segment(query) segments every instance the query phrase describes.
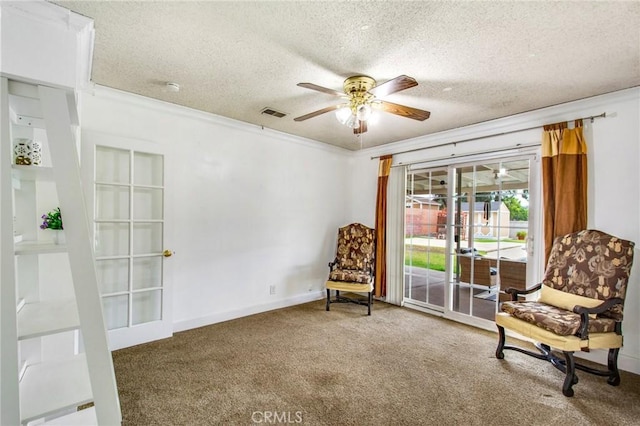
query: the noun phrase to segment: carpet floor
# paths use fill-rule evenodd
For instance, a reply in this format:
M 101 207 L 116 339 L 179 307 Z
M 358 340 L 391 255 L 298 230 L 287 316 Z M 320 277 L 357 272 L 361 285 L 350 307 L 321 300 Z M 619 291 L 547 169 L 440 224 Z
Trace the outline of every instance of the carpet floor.
M 113 355 L 124 425 L 239 425 L 284 423 L 314 425 L 549 425 L 631 425 L 640 423 L 640 376 L 621 371 L 621 386 L 607 386 L 606 379 L 580 372 L 574 398 L 565 398 L 560 390 L 564 376 L 550 364 L 513 351 L 505 351 L 504 361 L 494 358 L 497 334 L 377 301 L 370 317 L 366 316 L 366 307 L 349 304 L 336 304 L 326 313 L 322 300 L 178 333 L 172 338 L 115 351 Z

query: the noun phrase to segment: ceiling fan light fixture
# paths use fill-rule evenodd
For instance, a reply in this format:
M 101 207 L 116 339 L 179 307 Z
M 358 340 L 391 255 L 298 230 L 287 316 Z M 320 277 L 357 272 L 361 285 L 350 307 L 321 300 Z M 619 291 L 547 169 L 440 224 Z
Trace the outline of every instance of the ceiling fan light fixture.
M 337 119 L 341 124 L 346 125 L 347 122 L 352 115 L 352 111 L 348 105 L 344 105 L 342 106 L 336 110 L 335 114 Z
M 349 127 L 353 129 L 355 129 L 359 127 L 360 126 L 360 122 L 357 117 L 357 116 L 353 114 L 352 113 L 344 124 Z
M 298 83 L 298 86 L 347 99 L 347 103 L 326 107 L 308 114 L 293 119 L 297 122 L 303 121 L 334 110 L 337 119 L 341 124 L 351 128 L 358 137 L 363 133 L 367 132 L 368 125 L 375 122 L 379 114 L 374 113 L 373 109 L 380 110 L 400 116 L 424 122 L 430 116 L 430 112 L 381 100 L 380 98 L 418 85 L 416 80 L 406 75 L 402 75 L 378 85 L 373 78 L 363 75 L 356 75 L 346 78 L 343 84 L 343 92 L 309 83 Z
M 356 112 L 357 118 L 361 121 L 367 121 L 371 116 L 372 110 L 370 105 L 368 104 L 361 104 L 356 108 Z

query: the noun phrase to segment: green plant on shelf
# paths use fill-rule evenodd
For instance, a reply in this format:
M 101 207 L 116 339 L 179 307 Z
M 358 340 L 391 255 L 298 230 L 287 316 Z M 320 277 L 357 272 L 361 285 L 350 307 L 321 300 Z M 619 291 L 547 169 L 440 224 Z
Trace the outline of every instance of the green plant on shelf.
M 52 211 L 46 213 L 41 216 L 43 222 L 40 226 L 41 230 L 42 229 L 63 230 L 63 226 L 60 208 L 58 207 Z

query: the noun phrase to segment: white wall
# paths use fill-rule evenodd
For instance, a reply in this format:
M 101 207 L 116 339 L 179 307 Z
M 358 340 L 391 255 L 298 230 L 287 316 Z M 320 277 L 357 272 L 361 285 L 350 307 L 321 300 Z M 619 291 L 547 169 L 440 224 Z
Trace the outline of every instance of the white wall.
M 167 149 L 167 201 L 171 210 L 173 233 L 167 236 L 166 247 L 176 252 L 168 261 L 172 268 L 173 318 L 176 331 L 182 330 L 322 297 L 328 269 L 327 264 L 334 257 L 337 228 L 347 223 L 349 216 L 350 177 L 347 165 L 351 154 L 347 151 L 204 113 L 97 86 L 95 92 L 82 94 L 81 110 L 82 126 L 88 136 L 95 131 L 154 142 Z M 276 285 L 276 295 L 269 295 L 270 285 Z
M 607 117 L 595 120 L 593 124 L 587 121 L 585 125 L 588 147 L 589 178 L 588 193 L 588 226 L 640 244 L 640 126 L 640 89 L 635 88 L 479 124 L 363 151 L 357 154 L 354 164 L 354 179 L 352 199 L 358 200 L 352 206 L 352 217 L 361 220 L 372 220 L 373 216 L 370 206 L 375 205 L 377 161 L 370 156 L 399 153 L 413 148 L 419 151 L 394 155 L 394 164 L 433 160 L 472 153 L 480 153 L 521 144 L 540 143 L 542 128 L 483 139 L 465 143 L 423 151 L 418 149 L 443 143 L 482 137 L 551 123 L 607 113 Z M 620 368 L 640 374 L 640 252 L 635 250 L 636 265 L 632 271 L 625 304 L 625 319 L 623 323 L 624 343 L 619 362 Z M 602 363 L 606 360 L 602 351 L 595 351 L 588 355 L 581 354 Z M 443 160 L 439 162 L 445 164 L 450 160 Z
M 445 142 L 472 138 L 607 112 L 607 118 L 585 123 L 589 150 L 589 226 L 640 243 L 640 172 L 637 165 L 640 158 L 639 89 L 632 89 L 359 152 L 355 154 L 313 142 L 199 112 L 104 88 L 97 88 L 93 94 L 84 94 L 82 100 L 82 124 L 84 129 L 117 134 L 163 144 L 171 153 L 167 161 L 168 175 L 173 176 L 168 197 L 175 223 L 167 244 L 177 254 L 173 259 L 173 310 L 175 330 L 182 330 L 322 297 L 327 262 L 334 256 L 336 228 L 353 221 L 374 225 L 378 160 L 370 156 L 421 148 Z M 461 144 L 394 156 L 394 163 L 418 161 L 489 151 L 519 144 L 525 145 L 540 142 L 541 129 L 535 129 Z M 620 368 L 640 373 L 640 267 L 635 267 L 629 284 L 624 321 L 625 344 L 620 357 Z M 599 361 L 604 359 L 601 353 L 595 352 L 588 356 Z M 269 295 L 269 285 L 276 285 L 276 295 Z
M 21 80 L 29 80 L 40 83 L 45 82 L 51 85 L 72 88 L 84 85 L 89 80 L 94 32 L 92 19 L 70 12 L 65 8 L 43 1 L 0 2 L 0 69 L 5 76 L 17 76 Z

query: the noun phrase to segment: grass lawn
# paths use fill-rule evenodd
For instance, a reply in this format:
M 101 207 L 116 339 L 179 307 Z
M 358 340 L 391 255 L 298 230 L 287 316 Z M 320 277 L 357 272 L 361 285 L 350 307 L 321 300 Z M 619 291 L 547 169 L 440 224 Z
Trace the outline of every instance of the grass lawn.
M 405 256 L 405 265 L 409 265 L 441 271 L 445 271 L 445 249 L 441 247 L 428 247 L 414 246 L 411 249 L 407 249 Z
M 445 271 L 445 247 L 413 245 L 405 245 L 405 265 L 410 265 L 423 268 L 440 271 Z M 475 238 L 474 242 L 498 242 L 495 239 L 483 238 Z M 518 243 L 524 246 L 524 242 L 520 240 L 504 239 L 500 242 Z M 482 256 L 486 255 L 488 251 L 478 250 L 477 253 Z
M 514 243 L 525 244 L 525 240 L 511 239 L 500 239 L 500 242 L 509 242 Z M 486 238 L 474 238 L 475 243 L 476 242 L 497 242 L 497 240 L 496 239 Z

